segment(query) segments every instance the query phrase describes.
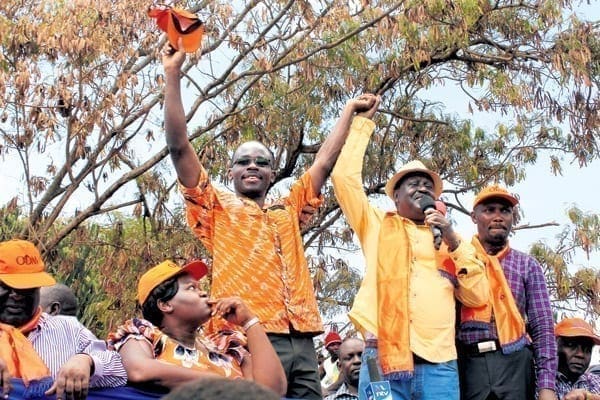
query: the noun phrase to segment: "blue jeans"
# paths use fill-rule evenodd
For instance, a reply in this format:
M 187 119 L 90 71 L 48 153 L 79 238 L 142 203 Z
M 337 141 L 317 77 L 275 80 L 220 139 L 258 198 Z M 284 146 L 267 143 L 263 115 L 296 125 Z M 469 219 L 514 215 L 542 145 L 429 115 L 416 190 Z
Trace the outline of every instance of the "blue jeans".
M 459 400 L 459 387 L 457 363 L 455 359 L 444 363 L 431 364 L 425 363 L 415 364 L 414 377 L 406 381 L 390 381 L 393 399 L 398 400 Z M 366 400 L 365 390 L 370 382 L 367 364 L 367 359 L 371 357 L 377 357 L 378 353 L 376 348 L 368 347 L 363 351 L 362 357 L 362 361 L 359 378 L 359 400 Z M 381 375 L 382 372 L 380 366 L 378 362 L 378 368 Z

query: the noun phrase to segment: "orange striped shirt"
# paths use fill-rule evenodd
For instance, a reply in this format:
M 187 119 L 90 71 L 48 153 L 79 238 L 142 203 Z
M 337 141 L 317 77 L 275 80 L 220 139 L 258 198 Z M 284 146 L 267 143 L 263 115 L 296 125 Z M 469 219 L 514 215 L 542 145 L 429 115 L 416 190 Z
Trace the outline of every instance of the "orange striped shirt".
M 313 192 L 310 173 L 306 173 L 292 185 L 289 195 L 262 209 L 253 201 L 216 188 L 210 182 L 204 167 L 201 172 L 197 188 L 180 187 L 186 203 L 188 224 L 213 257 L 211 297 L 240 296 L 260 319 L 267 332 L 288 334 L 291 328 L 298 332 L 318 334 L 322 332 L 322 324 L 306 259 L 299 225 L 302 208 L 308 204 L 317 208 L 322 202 L 322 198 Z

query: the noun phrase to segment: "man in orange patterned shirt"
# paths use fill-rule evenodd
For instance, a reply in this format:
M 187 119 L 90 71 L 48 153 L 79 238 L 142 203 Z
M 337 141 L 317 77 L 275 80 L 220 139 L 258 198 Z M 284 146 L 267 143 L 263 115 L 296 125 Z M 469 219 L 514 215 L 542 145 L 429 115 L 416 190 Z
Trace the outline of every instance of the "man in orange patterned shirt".
M 377 96 L 366 94 L 349 101 L 333 131 L 321 146 L 311 167 L 292 185 L 289 195 L 272 204 L 266 204 L 265 199 L 269 188 L 276 178 L 273 153 L 258 141 L 245 142 L 234 151 L 228 174 L 236 193 L 220 190 L 211 184 L 209 178 L 188 138 L 180 87 L 181 66 L 185 59 L 184 51 L 173 51 L 168 45 L 162 57 L 166 80 L 165 95 L 165 118 L 166 140 L 186 204 L 188 223 L 213 257 L 212 282 L 211 293 L 216 298 L 234 295 L 240 296 L 259 317 L 285 369 L 288 381 L 287 398 L 322 399 L 316 355 L 312 338 L 323 329 L 305 256 L 299 225 L 304 206 L 318 207 L 322 201 L 320 191 L 331 171 L 347 135 L 354 114 L 373 116 L 379 102 Z

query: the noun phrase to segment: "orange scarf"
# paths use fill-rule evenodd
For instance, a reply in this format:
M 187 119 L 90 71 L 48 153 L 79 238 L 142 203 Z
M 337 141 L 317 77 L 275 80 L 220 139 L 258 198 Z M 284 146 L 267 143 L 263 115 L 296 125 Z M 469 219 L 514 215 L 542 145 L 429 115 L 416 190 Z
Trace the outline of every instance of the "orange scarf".
M 408 303 L 409 289 L 411 249 L 404 221 L 397 213 L 387 213 L 383 219 L 378 238 L 377 285 L 378 346 L 379 354 L 379 361 L 386 379 L 403 380 L 412 376 L 414 369 L 409 333 L 409 308 Z M 455 277 L 455 267 L 448 254 L 447 247 L 445 243 L 436 254 L 437 264 L 442 273 Z
M 490 286 L 490 303 L 477 308 L 472 308 L 461 305 L 461 324 L 476 326 L 482 323 L 489 324 L 493 313 L 500 343 L 505 354 L 522 348 L 527 339 L 525 325 L 522 315 L 519 311 L 501 265 L 500 260 L 506 256 L 510 250 L 508 244 L 497 255 L 488 255 L 476 235 L 471 241 L 479 256 L 486 260 L 486 273 Z
M 24 325 L 18 328 L 5 324 L 0 323 L 0 357 L 7 365 L 9 373 L 14 377 L 23 379 L 26 388 L 32 385 L 37 387 L 35 391 L 42 393 L 50 387 L 51 379 L 51 373 L 47 367 L 25 335 L 37 327 L 42 311 L 40 307 L 31 320 Z

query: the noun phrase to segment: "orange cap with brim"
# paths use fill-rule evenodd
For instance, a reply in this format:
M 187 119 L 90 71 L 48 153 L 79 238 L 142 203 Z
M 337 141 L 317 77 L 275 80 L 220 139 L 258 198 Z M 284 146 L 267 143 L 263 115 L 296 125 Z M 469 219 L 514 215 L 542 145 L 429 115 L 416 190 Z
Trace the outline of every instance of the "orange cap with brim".
M 175 276 L 184 273 L 189 273 L 194 279 L 198 280 L 205 276 L 208 272 L 208 267 L 203 261 L 199 260 L 193 261 L 182 267 L 170 260 L 166 260 L 144 273 L 138 283 L 137 299 L 140 305 L 144 303 L 150 294 L 158 285 Z
M 555 336 L 570 337 L 586 337 L 592 339 L 595 345 L 600 345 L 600 336 L 596 335 L 591 325 L 582 319 L 578 318 L 567 318 L 556 324 L 554 330 Z
M 39 252 L 35 245 L 28 241 L 15 239 L 0 243 L 0 281 L 12 288 L 19 289 L 32 289 L 56 284 L 55 279 L 45 271 L 45 265 Z
M 183 47 L 184 51 L 189 53 L 197 51 L 200 47 L 204 31 L 203 22 L 194 14 L 182 9 L 165 6 L 153 8 L 148 9 L 148 16 L 156 19 L 157 24 L 162 31 L 166 32 L 169 42 L 173 48 L 178 49 L 179 38 L 182 38 Z
M 481 190 L 477 195 L 474 200 L 473 204 L 473 208 L 484 201 L 492 198 L 496 198 L 505 200 L 513 207 L 519 203 L 518 199 L 504 188 L 498 185 L 490 185 Z

